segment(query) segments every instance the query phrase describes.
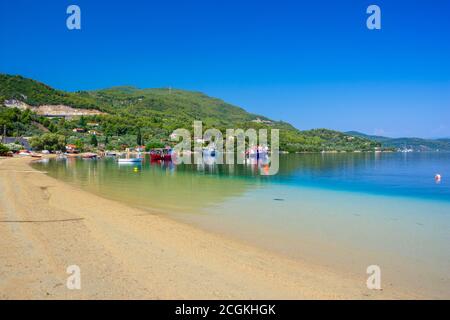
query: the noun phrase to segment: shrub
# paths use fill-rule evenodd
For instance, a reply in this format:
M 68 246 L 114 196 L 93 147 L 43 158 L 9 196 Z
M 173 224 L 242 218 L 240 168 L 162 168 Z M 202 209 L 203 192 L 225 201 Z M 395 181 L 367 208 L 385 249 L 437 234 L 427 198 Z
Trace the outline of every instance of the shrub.
M 33 148 L 37 150 L 41 150 L 58 151 L 64 150 L 65 146 L 65 137 L 62 135 L 57 134 L 53 133 L 46 133 L 41 136 L 37 137 L 37 136 L 30 139 L 30 143 Z
M 8 147 L 0 143 L 0 156 L 6 155 L 8 151 L 10 151 Z
M 145 151 L 150 151 L 152 149 L 158 148 L 162 148 L 166 145 L 160 142 L 151 142 L 147 144 L 145 149 L 147 150 Z
M 11 151 L 16 152 L 21 150 L 25 148 L 20 144 L 14 143 L 8 143 L 10 144 L 6 144 L 6 147 Z

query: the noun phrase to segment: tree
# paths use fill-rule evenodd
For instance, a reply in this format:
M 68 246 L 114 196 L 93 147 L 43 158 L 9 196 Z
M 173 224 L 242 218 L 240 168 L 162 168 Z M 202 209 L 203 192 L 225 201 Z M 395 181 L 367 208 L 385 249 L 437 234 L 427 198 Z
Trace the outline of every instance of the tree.
M 37 136 L 30 139 L 30 143 L 33 148 L 34 149 L 39 150 L 60 151 L 64 149 L 65 147 L 65 137 L 62 135 L 57 134 L 53 133 L 46 133 L 41 136 Z
M 58 126 L 63 127 L 65 126 L 65 119 L 63 116 L 59 121 Z
M 84 143 L 79 139 L 77 139 L 74 143 L 74 144 L 76 147 L 78 151 L 82 152 L 84 149 Z
M 91 135 L 91 137 L 90 144 L 95 147 L 99 146 L 98 145 L 98 141 L 97 138 L 95 134 Z
M 81 116 L 78 122 L 79 127 L 84 128 L 85 128 L 87 124 L 86 120 L 84 116 Z
M 162 148 L 165 146 L 163 143 L 157 141 L 153 141 L 153 142 L 148 143 L 145 148 L 147 152 L 153 149 Z
M 140 128 L 138 128 L 137 137 L 137 145 L 140 146 L 142 145 L 142 137 Z
M 49 127 L 51 123 L 49 119 L 48 118 L 44 118 L 42 122 L 42 125 L 46 127 L 46 128 L 50 128 Z
M 49 131 L 53 133 L 55 133 L 57 130 L 57 126 L 55 125 L 56 124 L 50 123 L 48 127 Z
M 4 145 L 0 143 L 0 155 L 6 155 L 6 154 L 9 150 L 9 148 Z
M 9 143 L 5 145 L 10 151 L 17 152 L 25 148 L 20 144 L 16 143 Z

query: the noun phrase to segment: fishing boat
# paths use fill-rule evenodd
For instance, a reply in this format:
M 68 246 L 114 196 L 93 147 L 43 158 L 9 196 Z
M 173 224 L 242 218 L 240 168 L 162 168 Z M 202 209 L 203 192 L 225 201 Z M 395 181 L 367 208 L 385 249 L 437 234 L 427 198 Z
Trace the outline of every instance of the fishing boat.
M 258 158 L 263 158 L 267 157 L 269 152 L 269 148 L 266 146 L 254 146 L 250 148 L 249 148 L 246 153 L 249 158 L 255 158 L 260 159 Z
M 20 150 L 19 153 L 20 156 L 29 156 L 32 154 L 27 150 Z
M 82 153 L 82 158 L 85 159 L 95 159 L 97 158 L 97 154 L 93 153 L 84 153 L 83 155 Z
M 118 163 L 137 163 L 142 161 L 142 159 L 140 158 L 119 158 L 118 161 Z
M 128 148 L 126 151 L 126 158 L 118 158 L 118 162 L 119 164 L 132 163 L 139 163 L 143 160 L 142 159 L 139 155 L 141 154 L 138 154 L 138 157 L 133 158 L 131 157 L 130 156 L 130 152 Z
M 203 150 L 203 154 L 204 156 L 215 157 L 216 155 L 216 148 L 214 144 L 210 145 L 208 147 L 204 147 Z
M 105 157 L 116 157 L 117 155 L 117 153 L 113 151 L 106 151 L 105 153 Z
M 151 150 L 150 155 L 151 162 L 152 161 L 171 161 L 172 159 L 172 149 L 169 147 L 167 147 L 163 149 L 155 149 Z

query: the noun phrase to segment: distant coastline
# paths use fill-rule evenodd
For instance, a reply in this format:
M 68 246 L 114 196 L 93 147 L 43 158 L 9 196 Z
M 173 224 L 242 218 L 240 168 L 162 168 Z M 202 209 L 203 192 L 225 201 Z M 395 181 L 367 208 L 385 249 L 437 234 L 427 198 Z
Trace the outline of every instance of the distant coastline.
M 143 89 L 132 87 L 115 87 L 93 91 L 66 92 L 52 88 L 40 82 L 19 76 L 0 74 L 0 123 L 5 123 L 0 130 L 0 136 L 6 136 L 9 140 L 43 136 L 48 138 L 46 143 L 30 143 L 35 151 L 51 140 L 50 149 L 57 151 L 65 151 L 65 146 L 54 142 L 64 140 L 66 145 L 76 145 L 80 152 L 123 151 L 128 148 L 153 149 L 175 144 L 170 138 L 174 129 L 183 128 L 195 120 L 203 120 L 205 129 L 214 128 L 224 131 L 229 128 L 280 130 L 280 150 L 288 153 L 341 152 L 411 152 L 450 151 L 450 139 L 391 138 L 369 135 L 355 131 L 343 132 L 327 129 L 314 129 L 302 131 L 283 121 L 275 121 L 263 116 L 250 113 L 239 107 L 234 106 L 216 98 L 209 97 L 201 93 L 176 89 Z M 9 149 L 18 149 L 23 144 L 19 142 L 18 146 L 10 145 Z

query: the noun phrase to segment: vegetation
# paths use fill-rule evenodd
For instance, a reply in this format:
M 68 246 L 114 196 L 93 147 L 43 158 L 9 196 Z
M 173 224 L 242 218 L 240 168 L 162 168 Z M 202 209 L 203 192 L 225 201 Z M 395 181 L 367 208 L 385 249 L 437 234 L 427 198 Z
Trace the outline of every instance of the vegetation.
M 146 150 L 147 151 L 151 151 L 149 150 L 155 149 L 164 148 L 165 144 L 160 142 L 150 142 L 152 143 L 148 143 L 145 148 Z
M 22 111 L 15 109 L 0 107 L 0 134 L 3 134 L 3 129 L 5 128 L 8 136 L 30 136 L 39 134 L 42 131 L 38 128 L 40 124 L 45 122 L 49 119 L 42 118 L 31 112 L 30 110 Z M 47 123 L 48 127 L 50 125 Z
M 0 107 L 0 125 L 6 124 L 8 136 L 35 136 L 44 132 L 56 134 L 65 137 L 66 143 L 79 144 L 86 148 L 95 147 L 109 149 L 122 149 L 139 145 L 159 147 L 171 142 L 169 136 L 176 128 L 185 128 L 192 131 L 193 120 L 202 120 L 204 130 L 214 127 L 224 132 L 228 128 L 280 129 L 280 149 L 292 152 L 303 152 L 372 150 L 381 144 L 362 137 L 356 137 L 335 131 L 323 129 L 302 131 L 285 122 L 271 120 L 263 116 L 253 114 L 218 99 L 209 97 L 201 93 L 174 89 L 141 89 L 128 86 L 92 91 L 82 91 L 70 93 L 54 89 L 44 84 L 20 76 L 0 75 L 0 102 L 11 99 L 19 100 L 33 106 L 45 104 L 63 104 L 76 108 L 98 109 L 106 114 L 91 116 L 84 116 L 74 119 L 51 119 L 40 117 L 32 112 Z M 94 129 L 97 133 L 94 140 L 89 131 Z M 86 132 L 73 132 L 74 128 L 81 128 Z
M 34 149 L 38 150 L 59 151 L 65 151 L 65 137 L 62 135 L 57 134 L 53 133 L 47 133 L 40 136 L 36 136 L 30 139 L 30 143 L 33 148 Z
M 0 156 L 2 156 L 6 155 L 8 151 L 10 151 L 8 147 L 0 143 Z
M 54 89 L 42 83 L 29 79 L 24 78 L 20 76 L 13 76 L 2 74 L 0 74 L 0 96 L 2 102 L 6 99 L 15 99 L 25 102 L 30 105 L 35 106 L 46 104 L 62 104 L 80 108 L 95 109 L 97 106 L 94 100 L 85 95 L 65 92 Z
M 13 152 L 17 152 L 25 148 L 20 144 L 16 143 L 8 143 L 4 145 L 7 148 L 11 151 Z
M 95 147 L 98 147 L 98 141 L 96 135 L 93 134 L 91 137 L 90 144 Z

